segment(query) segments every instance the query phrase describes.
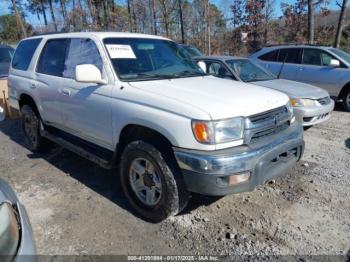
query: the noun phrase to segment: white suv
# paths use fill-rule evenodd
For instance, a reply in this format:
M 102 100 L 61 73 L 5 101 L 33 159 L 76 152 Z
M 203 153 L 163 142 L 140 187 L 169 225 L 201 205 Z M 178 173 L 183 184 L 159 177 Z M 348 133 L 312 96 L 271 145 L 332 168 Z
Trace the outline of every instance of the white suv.
M 191 191 L 214 196 L 253 190 L 255 186 L 283 173 L 291 167 L 301 158 L 304 146 L 302 128 L 295 119 L 287 96 L 277 91 L 243 83 L 237 83 L 205 75 L 177 44 L 165 38 L 146 35 L 107 32 L 103 33 L 73 33 L 37 36 L 25 39 L 20 42 L 13 59 L 9 78 L 10 104 L 21 111 L 25 136 L 31 150 L 42 150 L 49 139 L 107 168 L 117 167 L 125 193 L 133 206 L 141 215 L 155 221 L 160 221 L 179 212 L 186 206 Z

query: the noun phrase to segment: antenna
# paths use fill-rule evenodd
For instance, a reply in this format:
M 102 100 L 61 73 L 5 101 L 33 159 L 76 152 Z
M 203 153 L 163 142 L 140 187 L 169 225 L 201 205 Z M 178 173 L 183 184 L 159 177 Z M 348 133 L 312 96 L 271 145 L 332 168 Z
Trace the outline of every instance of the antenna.
M 286 61 L 288 57 L 288 53 L 286 53 L 286 55 L 284 59 L 278 74 L 277 77 L 277 79 L 279 79 L 283 69 Z

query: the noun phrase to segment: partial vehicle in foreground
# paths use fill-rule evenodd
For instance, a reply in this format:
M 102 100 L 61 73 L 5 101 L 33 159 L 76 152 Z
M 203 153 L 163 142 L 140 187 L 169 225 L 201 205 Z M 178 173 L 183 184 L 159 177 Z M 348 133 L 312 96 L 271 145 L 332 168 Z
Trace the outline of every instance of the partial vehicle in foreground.
M 4 180 L 0 178 L 0 260 L 3 262 L 8 262 L 13 261 L 18 262 L 27 261 L 29 262 L 36 261 L 36 251 L 30 223 L 28 216 L 24 207 L 17 198 L 15 193 L 8 184 Z
M 45 35 L 28 38 L 21 41 L 15 53 L 9 75 L 10 104 L 21 111 L 24 133 L 30 149 L 34 151 L 43 150 L 51 140 L 106 168 L 118 166 L 123 189 L 132 206 L 143 216 L 154 221 L 160 221 L 183 210 L 189 200 L 190 192 L 221 196 L 229 194 L 253 190 L 255 186 L 284 173 L 300 159 L 304 150 L 303 131 L 301 125 L 295 120 L 288 96 L 278 91 L 239 82 L 233 83 L 214 77 L 205 75 L 195 62 L 173 41 L 162 37 L 138 34 L 107 32 L 88 32 Z
M 180 44 L 179 46 L 185 50 L 188 54 L 189 56 L 193 57 L 197 56 L 201 56 L 204 54 L 195 47 L 191 45 Z
M 1 45 L 0 43 L 0 79 L 8 76 L 11 60 L 13 56 L 15 50 L 11 46 L 5 45 Z
M 305 45 L 278 45 L 265 47 L 258 50 L 249 57 L 250 58 L 257 61 L 273 73 L 277 75 L 280 71 L 281 78 L 307 83 L 316 86 L 320 87 L 328 91 L 336 100 L 341 101 L 344 109 L 350 112 L 350 54 L 337 48 L 323 46 Z
M 308 127 L 325 121 L 329 118 L 331 113 L 334 108 L 334 102 L 330 97 L 327 91 L 317 87 L 307 84 L 288 80 L 280 79 L 249 59 L 240 57 L 228 56 L 205 56 L 194 58 L 206 73 L 214 76 L 248 83 L 274 89 L 283 92 L 289 96 L 297 119 L 302 122 L 304 127 Z

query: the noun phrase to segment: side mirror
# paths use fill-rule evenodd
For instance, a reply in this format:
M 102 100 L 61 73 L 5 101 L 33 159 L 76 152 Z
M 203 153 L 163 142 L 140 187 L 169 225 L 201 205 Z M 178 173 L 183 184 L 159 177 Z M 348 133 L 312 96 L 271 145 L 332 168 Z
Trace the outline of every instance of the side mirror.
M 90 64 L 82 64 L 76 66 L 75 75 L 75 79 L 77 82 L 88 83 L 107 84 L 107 81 L 103 79 L 102 78 L 100 70 L 94 65 Z
M 197 64 L 203 71 L 205 74 L 206 72 L 206 63 L 202 61 L 198 61 Z
M 330 62 L 329 66 L 334 67 L 339 67 L 340 65 L 340 61 L 336 59 L 331 59 Z

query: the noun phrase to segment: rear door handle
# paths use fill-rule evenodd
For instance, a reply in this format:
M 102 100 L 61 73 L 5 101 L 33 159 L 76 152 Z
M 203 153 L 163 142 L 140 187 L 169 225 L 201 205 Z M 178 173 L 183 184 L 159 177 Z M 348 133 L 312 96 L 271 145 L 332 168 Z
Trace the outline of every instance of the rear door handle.
M 36 84 L 33 83 L 29 86 L 33 89 L 36 88 Z
M 62 94 L 66 96 L 70 96 L 71 93 L 70 90 L 64 89 L 62 90 Z
M 299 67 L 299 71 L 303 71 L 305 69 L 303 67 Z

